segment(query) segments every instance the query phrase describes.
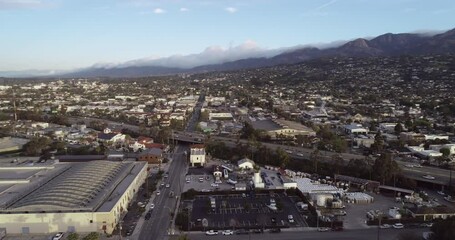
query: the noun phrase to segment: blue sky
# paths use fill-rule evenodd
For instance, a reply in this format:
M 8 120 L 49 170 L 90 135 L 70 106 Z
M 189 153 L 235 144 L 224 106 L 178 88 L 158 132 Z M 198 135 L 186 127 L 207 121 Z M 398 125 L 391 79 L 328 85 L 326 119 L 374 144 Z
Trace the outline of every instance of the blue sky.
M 0 71 L 15 71 L 31 69 L 46 70 L 56 70 L 80 68 L 102 63 L 117 64 L 139 59 L 149 59 L 209 52 L 214 59 L 217 54 L 224 55 L 235 49 L 235 56 L 243 56 L 241 52 L 245 51 L 247 55 L 252 52 L 309 44 L 328 43 L 339 40 L 349 40 L 354 38 L 374 36 L 389 32 L 396 33 L 435 30 L 446 30 L 455 28 L 455 1 L 451 0 L 202 0 L 0 0 Z

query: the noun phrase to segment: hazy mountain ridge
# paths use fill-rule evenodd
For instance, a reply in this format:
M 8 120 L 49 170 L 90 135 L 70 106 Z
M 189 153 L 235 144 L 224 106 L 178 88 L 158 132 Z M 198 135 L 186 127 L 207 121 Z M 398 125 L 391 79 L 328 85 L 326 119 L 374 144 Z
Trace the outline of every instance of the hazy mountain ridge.
M 187 69 L 153 66 L 138 66 L 110 68 L 91 68 L 61 75 L 65 77 L 133 77 L 153 75 L 163 75 L 181 73 L 190 73 L 216 71 L 223 71 L 263 67 L 288 64 L 293 64 L 313 59 L 336 56 L 351 57 L 395 56 L 400 55 L 442 54 L 447 53 L 455 53 L 455 29 L 432 36 L 426 36 L 419 34 L 403 33 L 397 34 L 387 33 L 376 37 L 370 40 L 359 38 L 348 42 L 338 47 L 324 49 L 320 49 L 315 47 L 307 47 L 282 53 L 273 57 L 269 58 L 262 57 L 258 58 L 250 58 L 233 61 L 220 64 L 205 65 Z

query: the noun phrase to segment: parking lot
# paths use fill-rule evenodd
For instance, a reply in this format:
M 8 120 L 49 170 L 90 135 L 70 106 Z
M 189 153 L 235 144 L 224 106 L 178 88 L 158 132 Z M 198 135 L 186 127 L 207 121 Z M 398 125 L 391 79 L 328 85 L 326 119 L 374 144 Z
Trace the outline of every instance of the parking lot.
M 226 179 L 222 179 L 222 182 L 215 185 L 215 180 L 213 176 L 211 175 L 203 174 L 199 174 L 201 175 L 187 175 L 186 177 L 186 181 L 183 192 L 184 192 L 190 189 L 194 189 L 198 191 L 204 191 L 202 192 L 211 191 L 215 191 L 219 190 L 220 191 L 231 190 L 233 186 L 233 185 L 227 183 Z
M 254 228 L 287 227 L 303 227 L 307 225 L 297 209 L 295 202 L 283 194 L 276 194 L 272 197 L 268 194 L 255 194 L 252 192 L 248 194 L 218 195 L 204 196 L 197 196 L 193 202 L 191 216 L 191 224 L 192 228 L 201 229 L 201 227 L 208 229 L 243 228 L 249 229 Z M 276 201 L 277 210 L 272 210 L 269 206 L 271 197 Z M 212 209 L 211 199 L 215 200 L 215 207 Z M 288 216 L 292 215 L 294 221 L 290 222 Z
M 389 208 L 397 206 L 401 206 L 400 204 L 396 203 L 394 198 L 385 196 L 380 194 L 368 193 L 374 198 L 374 202 L 369 204 L 360 204 L 346 203 L 346 209 L 347 215 L 341 218 L 344 222 L 344 229 L 350 229 L 369 228 L 372 226 L 368 226 L 365 221 L 367 220 L 366 213 L 371 210 L 379 210 L 387 214 Z

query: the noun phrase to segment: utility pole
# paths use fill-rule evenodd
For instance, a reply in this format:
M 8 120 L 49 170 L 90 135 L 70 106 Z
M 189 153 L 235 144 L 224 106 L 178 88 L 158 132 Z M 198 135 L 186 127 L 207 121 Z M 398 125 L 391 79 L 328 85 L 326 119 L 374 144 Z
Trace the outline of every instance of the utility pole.
M 13 100 L 14 116 L 13 131 L 13 135 L 16 136 L 16 131 L 17 119 L 18 121 L 17 116 L 17 111 L 16 100 L 16 96 L 14 88 L 13 89 Z

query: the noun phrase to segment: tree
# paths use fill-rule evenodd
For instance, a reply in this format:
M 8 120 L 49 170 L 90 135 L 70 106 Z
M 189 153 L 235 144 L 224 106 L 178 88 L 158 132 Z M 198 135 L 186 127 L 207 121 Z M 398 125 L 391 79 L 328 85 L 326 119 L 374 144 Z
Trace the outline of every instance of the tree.
M 442 153 L 444 158 L 447 158 L 450 154 L 450 149 L 448 148 L 441 148 L 440 151 L 440 153 Z
M 83 238 L 83 240 L 99 240 L 100 238 L 100 234 L 97 232 L 92 232 L 90 233 Z
M 247 122 L 244 122 L 244 125 L 241 131 L 241 138 L 248 139 L 256 139 L 256 134 L 255 130 L 251 124 Z
M 373 172 L 377 173 L 376 178 L 381 181 L 383 185 L 390 181 L 395 175 L 399 173 L 399 167 L 397 163 L 392 159 L 392 155 L 389 153 L 382 153 L 376 160 L 373 166 Z
M 184 234 L 186 235 L 180 235 L 178 238 L 178 240 L 189 240 L 189 239 L 188 235 Z
M 279 165 L 281 168 L 285 168 L 288 164 L 290 159 L 288 154 L 283 150 L 281 148 L 277 148 L 276 151 L 276 153 Z
M 348 175 L 360 178 L 368 178 L 369 173 L 371 169 L 371 168 L 368 164 L 368 162 L 364 159 L 351 159 L 348 164 L 346 168 L 347 173 Z
M 394 128 L 394 130 L 397 135 L 401 133 L 402 131 L 403 133 L 403 127 L 401 123 L 398 123 Z
M 67 240 L 79 240 L 79 234 L 78 234 L 74 232 L 72 233 L 71 233 L 67 236 Z
M 314 172 L 317 173 L 318 171 L 318 166 L 319 158 L 321 157 L 320 153 L 321 152 L 317 149 L 313 151 L 310 156 L 311 160 L 313 160 Z
M 31 156 L 36 156 L 40 155 L 43 151 L 44 150 L 50 147 L 51 141 L 48 137 L 36 137 L 31 140 L 31 141 L 24 145 L 24 151 L 26 155 Z
M 435 222 L 431 228 L 431 230 L 433 233 L 431 239 L 436 240 L 452 240 L 455 235 L 455 217 L 450 217 L 446 219 L 441 221 Z
M 336 174 L 339 174 L 341 169 L 344 167 L 344 160 L 341 155 L 337 154 L 333 154 L 335 155 L 332 155 L 332 161 L 333 167 L 335 171 Z
M 382 152 L 382 151 L 384 147 L 384 139 L 381 133 L 382 132 L 378 132 L 375 136 L 375 140 L 373 144 L 371 146 L 371 150 L 374 152 Z

